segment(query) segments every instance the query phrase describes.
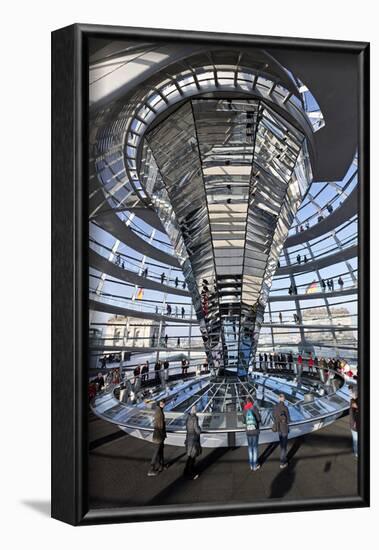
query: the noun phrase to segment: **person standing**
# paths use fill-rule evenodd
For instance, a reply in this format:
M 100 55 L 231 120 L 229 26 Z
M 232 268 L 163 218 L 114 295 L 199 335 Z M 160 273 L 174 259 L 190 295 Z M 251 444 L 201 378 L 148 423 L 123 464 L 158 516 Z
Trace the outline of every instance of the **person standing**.
M 94 381 L 96 385 L 97 391 L 98 392 L 100 392 L 104 387 L 105 383 L 103 375 L 99 372 L 97 375 L 97 376 Z
M 352 388 L 351 392 L 350 409 L 349 413 L 350 421 L 350 427 L 352 435 L 353 455 L 354 453 L 355 458 L 358 458 L 358 399 L 356 390 Z
M 158 360 L 155 364 L 155 382 L 159 384 L 160 378 L 161 362 L 159 361 Z
M 338 279 L 338 284 L 340 288 L 340 291 L 344 290 L 343 289 L 344 283 L 342 278 L 341 275 Z
M 287 447 L 289 430 L 289 426 L 290 418 L 289 411 L 285 403 L 285 396 L 282 392 L 279 395 L 279 403 L 275 407 L 273 412 L 275 428 L 275 431 L 277 431 L 279 436 L 280 450 L 280 468 L 282 469 L 288 466 L 287 458 Z
M 260 464 L 258 462 L 258 448 L 260 428 L 261 418 L 258 409 L 254 406 L 253 399 L 249 396 L 247 399 L 243 409 L 243 420 L 246 428 L 246 432 L 248 448 L 249 466 L 252 471 L 256 471 L 260 468 Z
M 312 356 L 312 354 L 310 351 L 310 355 L 308 361 L 308 368 L 310 373 L 313 373 L 314 360 Z
M 169 379 L 169 361 L 166 359 L 163 364 L 163 378 L 166 383 Z
M 167 436 L 166 431 L 165 417 L 163 409 L 164 409 L 165 403 L 163 400 L 160 400 L 156 409 L 154 420 L 153 443 L 156 445 L 151 462 L 151 466 L 147 476 L 155 476 L 159 473 L 163 471 L 164 467 L 164 442 Z
M 302 367 L 303 359 L 301 354 L 299 353 L 298 357 L 297 358 L 297 374 L 300 376 L 302 373 Z
M 141 368 L 138 364 L 134 369 L 133 373 L 134 375 L 134 384 L 136 384 L 139 377 L 140 377 L 141 372 Z
M 181 365 L 182 375 L 183 377 L 185 373 L 186 361 L 184 358 L 181 361 Z
M 293 364 L 294 360 L 292 352 L 291 351 L 288 355 L 288 359 L 289 367 L 290 370 L 293 370 Z
M 201 431 L 196 412 L 196 406 L 193 405 L 187 418 L 186 423 L 186 438 L 185 442 L 187 457 L 187 459 L 184 471 L 184 476 L 194 480 L 198 478 L 199 474 L 195 472 L 194 466 L 196 459 L 202 452 L 200 438 Z

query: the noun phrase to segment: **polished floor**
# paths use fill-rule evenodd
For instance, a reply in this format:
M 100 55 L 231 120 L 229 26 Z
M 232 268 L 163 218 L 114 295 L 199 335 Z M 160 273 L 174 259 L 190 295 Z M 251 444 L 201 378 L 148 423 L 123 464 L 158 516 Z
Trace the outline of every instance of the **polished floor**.
M 165 458 L 170 467 L 157 477 L 147 477 L 150 459 L 154 449 L 153 445 L 125 434 L 114 426 L 91 415 L 89 423 L 90 452 L 89 457 L 89 491 L 91 508 L 99 508 L 147 505 L 200 503 L 256 502 L 268 499 L 283 499 L 288 500 L 310 498 L 351 496 L 357 495 L 357 463 L 352 454 L 348 417 L 342 418 L 327 428 L 305 436 L 289 443 L 289 467 L 283 470 L 279 469 L 279 450 L 277 444 L 260 446 L 261 470 L 252 473 L 247 464 L 247 448 L 235 448 L 204 449 L 198 461 L 199 478 L 195 480 L 184 479 L 182 475 L 185 461 L 184 448 L 165 446 Z

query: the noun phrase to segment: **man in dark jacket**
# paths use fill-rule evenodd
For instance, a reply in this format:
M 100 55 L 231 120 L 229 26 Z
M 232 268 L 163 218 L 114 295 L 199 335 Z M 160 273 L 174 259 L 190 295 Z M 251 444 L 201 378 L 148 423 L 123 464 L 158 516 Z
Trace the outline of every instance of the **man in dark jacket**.
M 246 427 L 246 432 L 248 447 L 248 452 L 250 469 L 254 471 L 258 470 L 260 466 L 258 462 L 258 447 L 259 437 L 261 418 L 258 409 L 254 406 L 253 399 L 249 396 L 243 409 L 243 420 Z
M 280 468 L 284 468 L 288 466 L 287 457 L 287 448 L 289 428 L 290 417 L 288 408 L 285 404 L 285 396 L 282 392 L 279 396 L 279 403 L 275 407 L 273 413 L 275 426 L 279 436 L 280 448 Z
M 187 456 L 187 460 L 184 471 L 184 476 L 188 477 L 193 480 L 197 479 L 199 476 L 199 474 L 195 472 L 194 467 L 196 457 L 200 455 L 202 451 L 200 441 L 200 436 L 201 430 L 199 425 L 198 418 L 196 412 L 196 407 L 194 404 L 191 408 L 190 414 L 188 415 L 186 423 L 186 441 L 185 441 Z
M 166 431 L 165 418 L 163 410 L 165 405 L 165 401 L 161 400 L 156 408 L 155 416 L 154 421 L 153 442 L 156 446 L 151 462 L 151 467 L 148 473 L 148 476 L 155 476 L 159 473 L 163 471 L 164 467 L 164 441 L 166 438 Z

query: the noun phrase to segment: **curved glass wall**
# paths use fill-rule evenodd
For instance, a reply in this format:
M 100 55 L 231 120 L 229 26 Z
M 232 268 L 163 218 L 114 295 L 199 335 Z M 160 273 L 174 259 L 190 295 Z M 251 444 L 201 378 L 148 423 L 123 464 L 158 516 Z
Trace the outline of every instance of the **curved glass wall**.
M 242 61 L 237 53 L 219 51 L 208 56 L 202 53 L 193 56 L 165 78 L 152 82 L 119 112 L 115 120 L 110 120 L 112 109 L 108 106 L 93 114 L 93 124 L 101 126 L 106 119 L 107 123 L 98 133 L 95 149 L 96 161 L 91 175 L 95 183 L 90 196 L 90 333 L 94 367 L 106 353 L 131 365 L 167 358 L 174 362 L 186 358 L 197 363 L 206 359 L 198 323 L 182 270 L 174 260 L 174 248 L 159 219 L 152 219 L 150 210 L 146 205 L 146 195 L 136 173 L 136 150 L 147 123 L 168 106 L 181 101 L 184 95 L 211 91 L 221 85 L 244 92 L 254 89 L 260 97 L 285 103 L 294 116 L 305 110 L 311 131 L 317 131 L 325 122 L 316 100 L 304 84 L 287 70 L 288 82 L 265 73 L 265 62 L 255 61 L 245 56 Z M 258 353 L 285 352 L 311 352 L 321 357 L 342 357 L 354 364 L 357 358 L 357 297 L 358 287 L 356 193 L 358 160 L 356 155 L 343 179 L 339 181 L 312 183 L 297 212 L 280 256 L 265 311 L 258 343 Z M 167 52 L 149 46 L 110 58 L 101 70 L 96 63 L 92 66 L 90 82 L 93 87 L 104 75 L 107 63 L 112 64 L 111 72 L 128 70 L 135 74 L 167 58 Z M 137 239 L 135 245 L 102 222 L 101 216 L 109 210 Z M 148 175 L 155 168 L 145 147 L 141 164 L 149 165 Z M 152 248 L 141 248 L 141 241 Z M 148 53 L 155 62 L 147 62 Z M 223 60 L 222 66 L 217 66 L 219 58 Z

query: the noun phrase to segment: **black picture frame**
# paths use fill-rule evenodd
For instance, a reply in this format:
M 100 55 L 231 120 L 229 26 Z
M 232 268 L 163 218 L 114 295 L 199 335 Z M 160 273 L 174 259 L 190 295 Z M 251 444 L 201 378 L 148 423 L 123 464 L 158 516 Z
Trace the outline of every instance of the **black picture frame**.
M 370 53 L 369 43 L 225 34 L 202 32 L 76 24 L 52 32 L 52 388 L 52 517 L 74 525 L 203 517 L 359 507 L 368 507 L 370 500 L 369 388 L 370 384 L 369 361 L 370 278 L 369 239 L 369 159 L 369 75 Z M 361 398 L 359 452 L 359 496 L 352 498 L 311 499 L 286 502 L 268 502 L 264 504 L 200 505 L 184 505 L 92 510 L 88 507 L 87 458 L 88 454 L 87 421 L 86 367 L 88 343 L 87 223 L 88 91 L 88 39 L 93 38 L 136 38 L 177 41 L 222 42 L 225 46 L 240 44 L 273 49 L 281 47 L 332 52 L 348 52 L 356 54 L 359 77 L 358 109 L 359 115 L 359 227 L 358 258 L 361 281 L 365 283 L 359 285 L 359 345 L 358 354 L 360 366 L 359 391 Z

